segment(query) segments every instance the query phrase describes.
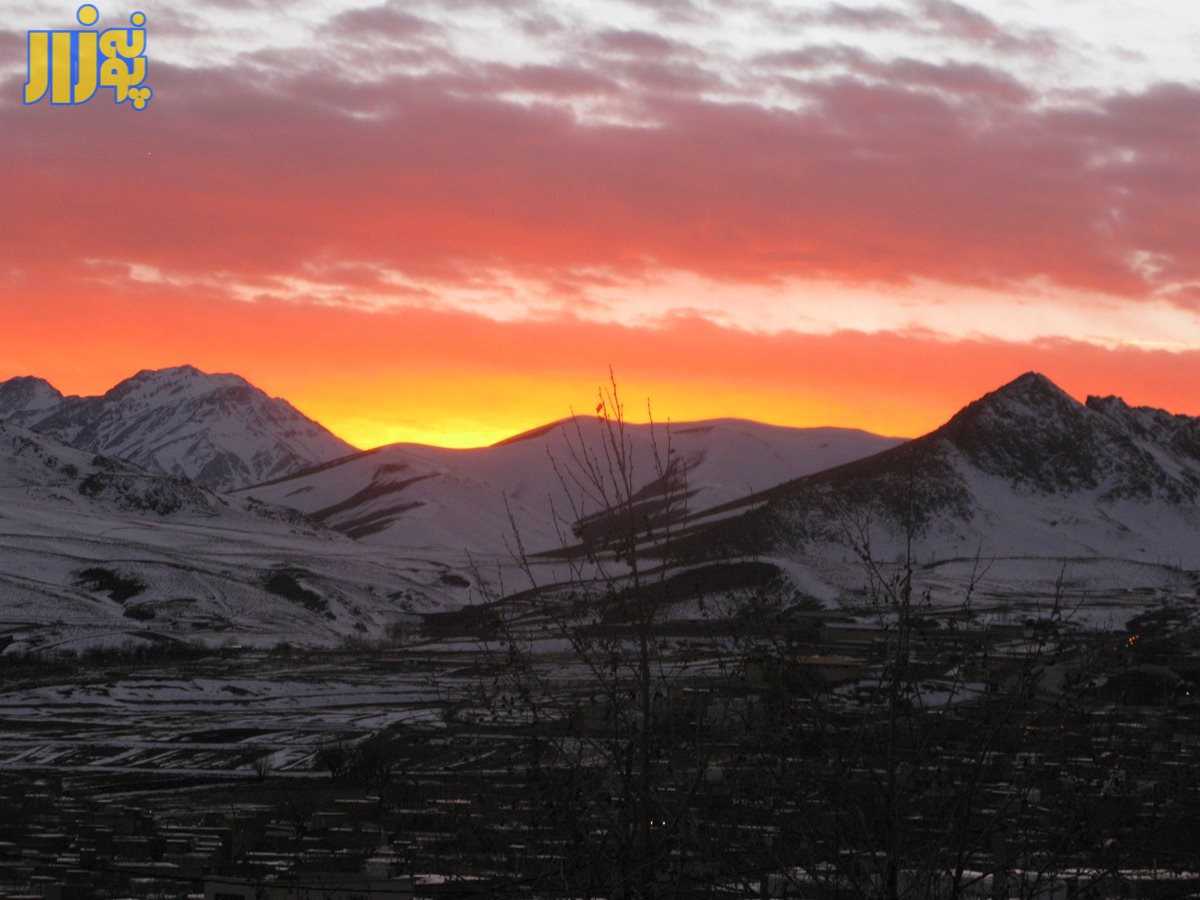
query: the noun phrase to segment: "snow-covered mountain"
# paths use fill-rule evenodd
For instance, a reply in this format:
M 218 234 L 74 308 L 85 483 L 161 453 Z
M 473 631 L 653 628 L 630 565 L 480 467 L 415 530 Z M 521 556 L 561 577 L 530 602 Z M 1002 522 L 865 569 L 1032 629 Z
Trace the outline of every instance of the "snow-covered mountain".
M 1200 420 L 1144 408 L 1131 408 L 1116 398 L 1094 398 L 1080 404 L 1043 376 L 1031 372 L 972 403 L 932 433 L 876 455 L 787 484 L 734 505 L 749 511 L 737 518 L 720 522 L 695 539 L 694 545 L 758 551 L 826 552 L 869 537 L 878 559 L 893 559 L 911 530 L 920 560 L 970 556 L 981 549 L 986 556 L 1076 559 L 1116 558 L 1200 568 Z
M 615 518 L 579 475 L 582 464 L 613 473 L 615 436 L 591 416 L 560 421 L 484 449 L 456 450 L 402 444 L 356 453 L 279 400 L 274 402 L 236 376 L 210 376 L 186 368 L 141 373 L 99 398 L 63 398 L 43 381 L 18 378 L 0 385 L 0 519 L 0 637 L 28 647 L 195 632 L 210 639 L 325 642 L 349 635 L 374 635 L 419 610 L 451 609 L 484 595 L 513 590 L 517 539 L 550 579 L 564 577 L 564 546 L 585 543 L 612 526 Z M 908 536 L 924 581 L 960 598 L 977 554 L 1002 561 L 985 592 L 999 609 L 1050 593 L 1067 560 L 1079 591 L 1092 592 L 1114 608 L 1196 594 L 1200 567 L 1200 419 L 1129 406 L 1113 396 L 1077 401 L 1032 372 L 977 400 L 926 437 L 904 441 L 843 429 L 789 429 L 736 420 L 625 428 L 636 521 L 673 525 L 669 542 L 703 591 L 715 564 L 749 557 L 773 567 L 803 594 L 824 603 L 860 603 L 863 571 L 853 546 L 869 540 L 873 559 L 887 564 L 902 558 Z M 258 477 L 259 482 L 224 495 L 204 487 Z M 126 462 L 96 454 L 100 448 L 119 451 Z
M 19 376 L 0 383 L 0 421 L 7 421 L 22 425 L 26 425 L 49 414 L 63 402 L 64 396 L 45 380 L 31 376 Z
M 327 642 L 351 635 L 373 636 L 422 610 L 453 608 L 471 598 L 478 575 L 472 559 L 512 566 L 513 522 L 530 552 L 554 549 L 603 524 L 597 500 L 558 476 L 569 471 L 572 448 L 603 452 L 602 427 L 594 418 L 557 422 L 489 448 L 461 451 L 402 444 L 360 454 L 236 376 L 213 376 L 187 368 L 140 373 L 98 398 L 63 397 L 45 382 L 24 377 L 0 385 L 0 536 L 0 591 L 4 598 L 0 642 L 31 648 L 196 636 L 209 640 Z M 682 492 L 692 510 L 725 503 L 785 480 L 892 447 L 898 441 L 847 429 L 796 430 L 725 419 L 663 428 L 627 427 L 639 510 L 659 510 L 668 488 Z M 212 490 L 254 479 L 260 484 L 231 494 Z M 665 471 L 654 465 L 656 447 Z
M 60 444 L 45 436 L 9 423 L 0 422 L 0 490 L 15 491 L 37 500 L 60 501 L 74 507 L 103 506 L 113 510 L 156 513 L 161 516 L 184 512 L 201 515 L 212 514 L 226 502 L 186 479 L 152 475 L 128 463 L 85 452 Z
M 80 451 L 9 423 L 0 423 L 0 644 L 25 649 L 196 639 L 209 641 L 333 643 L 349 636 L 380 637 L 392 623 L 412 617 L 412 611 L 440 601 L 442 566 L 377 554 L 288 510 L 216 494 L 186 479 L 144 472 L 133 465 Z
M 602 522 L 587 519 L 603 505 L 572 477 L 572 453 L 587 447 L 606 468 L 604 426 L 594 417 L 561 421 L 483 449 L 455 450 L 400 444 L 376 449 L 249 489 L 244 493 L 269 503 L 290 506 L 327 525 L 364 542 L 388 546 L 457 552 L 505 554 L 515 546 L 514 523 L 526 550 L 533 553 L 556 548 Z M 664 426 L 627 425 L 634 490 L 646 514 L 657 514 L 668 487 L 686 496 L 688 510 L 695 511 L 723 504 L 794 478 L 894 447 L 900 441 L 846 428 L 790 429 L 730 419 Z M 669 473 L 655 465 L 655 446 L 659 460 Z
M 143 371 L 97 397 L 64 397 L 44 380 L 25 377 L 0 383 L 0 419 L 19 424 L 79 449 L 125 460 L 151 471 L 186 477 L 207 488 L 227 490 L 267 480 L 353 453 L 355 449 L 281 399 L 272 398 L 237 375 L 204 373 L 190 366 Z

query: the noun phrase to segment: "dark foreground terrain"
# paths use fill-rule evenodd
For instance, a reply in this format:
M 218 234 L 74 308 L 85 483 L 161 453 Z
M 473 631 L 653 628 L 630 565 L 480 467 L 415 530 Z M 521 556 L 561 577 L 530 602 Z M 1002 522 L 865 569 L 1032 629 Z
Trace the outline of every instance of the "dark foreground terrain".
M 1074 627 L 1056 609 L 1004 622 L 914 604 L 883 614 L 772 608 L 731 617 L 581 624 L 555 632 L 544 620 L 504 628 L 482 613 L 436 623 L 438 636 L 317 653 L 294 649 L 104 653 L 81 659 L 7 659 L 0 676 L 0 897 L 494 897 L 948 897 L 1193 896 L 1200 888 L 1192 860 L 1200 833 L 1200 722 L 1192 692 L 1200 665 L 1185 611 L 1165 606 L 1103 633 Z M 653 686 L 644 705 L 637 685 L 646 674 Z

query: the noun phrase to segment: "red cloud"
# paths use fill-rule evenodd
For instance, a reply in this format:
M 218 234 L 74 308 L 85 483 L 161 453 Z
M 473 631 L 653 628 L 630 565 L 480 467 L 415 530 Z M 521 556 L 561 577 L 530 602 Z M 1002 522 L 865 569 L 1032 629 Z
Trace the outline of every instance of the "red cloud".
M 144 116 L 97 102 L 69 110 L 20 106 L 13 80 L 0 89 L 0 126 L 7 139 L 0 197 L 23 215 L 0 218 L 0 264 L 32 280 L 75 277 L 85 291 L 96 260 L 136 261 L 175 276 L 242 282 L 269 292 L 276 276 L 310 276 L 312 262 L 334 260 L 451 283 L 500 270 L 555 285 L 580 270 L 626 276 L 665 267 L 721 279 L 762 282 L 784 277 L 824 277 L 871 284 L 921 278 L 966 285 L 1002 286 L 1034 278 L 1136 298 L 1161 290 L 1187 303 L 1188 282 L 1200 278 L 1200 250 L 1191 239 L 1200 224 L 1200 160 L 1195 153 L 1200 92 L 1180 85 L 1105 97 L 1075 107 L 1047 106 L 1011 75 L 979 65 L 877 60 L 851 48 L 811 49 L 757 61 L 753 77 L 791 90 L 804 104 L 798 109 L 707 100 L 704 93 L 727 85 L 726 75 L 690 59 L 664 59 L 677 45 L 640 32 L 607 32 L 598 39 L 620 49 L 618 58 L 584 54 L 571 63 L 515 65 L 456 61 L 442 49 L 428 73 L 359 80 L 356 70 L 296 54 L 261 54 L 235 67 L 189 70 L 154 61 L 155 104 Z M 996 24 L 947 0 L 931 0 L 922 8 L 944 28 L 978 40 L 999 41 Z M 340 27 L 426 27 L 392 4 L 339 16 Z M 795 67 L 821 61 L 820 50 L 845 73 L 822 80 L 797 81 Z M 603 102 L 607 118 L 583 119 L 567 102 Z M 533 103 L 507 100 L 512 92 L 533 95 Z
M 738 68 L 672 40 L 632 31 L 576 36 L 544 24 L 554 40 L 577 40 L 573 56 L 522 64 L 458 59 L 443 38 L 447 22 L 421 19 L 392 3 L 337 16 L 327 32 L 341 40 L 328 54 L 262 51 L 226 67 L 191 69 L 152 59 L 153 105 L 143 115 L 99 101 L 67 109 L 19 104 L 19 76 L 0 84 L 1 204 L 0 263 L 5 346 L 0 366 L 47 375 L 69 390 L 101 390 L 136 367 L 192 362 L 209 369 L 237 370 L 298 401 L 319 380 L 342 383 L 365 406 L 370 384 L 398 389 L 407 378 L 540 376 L 567 400 L 613 364 L 633 381 L 769 399 L 763 418 L 812 424 L 820 420 L 909 433 L 931 427 L 964 402 L 1030 368 L 1044 371 L 1073 392 L 1124 393 L 1130 399 L 1193 413 L 1196 355 L 1104 350 L 1077 343 L 940 342 L 915 335 L 754 336 L 684 318 L 654 330 L 558 321 L 507 325 L 425 309 L 372 314 L 275 299 L 292 294 L 287 278 L 315 283 L 329 304 L 371 293 L 436 307 L 439 290 L 460 286 L 513 292 L 495 273 L 525 278 L 584 316 L 588 287 L 670 268 L 749 285 L 812 276 L 874 287 L 923 279 L 968 286 L 1002 287 L 1037 279 L 1138 300 L 1157 293 L 1195 308 L 1200 272 L 1199 90 L 1176 84 L 1054 105 L 1006 72 L 980 65 L 877 59 L 853 47 L 800 47 Z M 943 36 L 1005 52 L 1050 52 L 1049 37 L 1013 32 L 949 0 L 927 0 L 916 18 L 881 8 L 829 7 L 815 20 Z M 639 0 L 667 17 L 697 14 L 694 4 Z M 751 99 L 758 89 L 790 92 L 795 109 Z M 0 60 L 24 51 L 20 36 L 0 33 Z M 366 34 L 387 34 L 368 54 L 353 54 Z M 678 418 L 722 412 L 699 407 L 666 411 Z M 786 399 L 806 384 L 805 406 Z M 904 383 L 908 399 L 898 407 L 894 385 Z M 394 271 L 423 283 L 397 286 Z M 230 304 L 230 291 L 259 301 Z

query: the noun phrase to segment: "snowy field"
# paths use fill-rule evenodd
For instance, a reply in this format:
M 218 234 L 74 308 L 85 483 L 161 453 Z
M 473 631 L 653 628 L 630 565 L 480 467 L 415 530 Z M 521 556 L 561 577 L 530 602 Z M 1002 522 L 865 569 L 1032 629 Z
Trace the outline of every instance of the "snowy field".
M 132 773 L 217 777 L 247 777 L 255 759 L 268 754 L 276 774 L 307 778 L 326 775 L 313 760 L 319 746 L 340 740 L 352 742 L 389 726 L 439 727 L 445 702 L 476 682 L 465 659 L 451 648 L 404 662 L 344 653 L 306 657 L 299 651 L 286 655 L 244 651 L 160 666 L 114 666 L 109 670 L 86 667 L 56 675 L 7 672 L 0 688 L 0 770 L 51 769 L 65 774 Z

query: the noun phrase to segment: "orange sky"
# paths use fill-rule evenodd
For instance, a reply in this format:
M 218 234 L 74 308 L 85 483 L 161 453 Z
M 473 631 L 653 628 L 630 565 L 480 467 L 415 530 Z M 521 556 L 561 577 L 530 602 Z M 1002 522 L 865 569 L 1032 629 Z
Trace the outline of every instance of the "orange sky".
M 914 0 L 896 5 L 812 2 L 801 9 L 747 0 L 735 18 L 689 2 L 610 0 L 601 15 L 587 5 L 464 0 L 450 16 L 436 0 L 383 4 L 354 0 L 288 7 L 201 0 L 181 10 L 148 6 L 153 103 L 141 114 L 101 97 L 78 107 L 21 104 L 26 27 L 70 27 L 72 8 L 47 0 L 12 6 L 0 36 L 0 377 L 37 373 L 67 392 L 98 393 L 140 369 L 184 364 L 240 373 L 362 447 L 397 440 L 478 446 L 587 407 L 611 364 L 630 397 L 651 397 L 658 415 L 679 420 L 732 415 L 791 425 L 844 425 L 909 436 L 936 426 L 966 402 L 1033 368 L 1078 396 L 1105 392 L 1179 412 L 1200 414 L 1200 64 L 1172 44 L 1168 2 L 1152 65 L 1124 44 L 1140 31 L 1035 16 L 992 0 Z
M 97 393 L 132 373 L 129 360 L 149 369 L 189 362 L 207 371 L 237 371 L 273 395 L 281 395 L 360 448 L 401 440 L 460 446 L 485 444 L 588 407 L 611 362 L 624 391 L 632 419 L 644 419 L 643 403 L 651 400 L 656 418 L 693 419 L 730 415 L 789 425 L 841 425 L 912 437 L 937 426 L 964 404 L 1027 370 L 1042 371 L 1074 395 L 1119 393 L 1132 403 L 1159 405 L 1181 413 L 1200 414 L 1195 388 L 1200 352 L 1172 353 L 1131 348 L 1109 349 L 1074 342 L 947 341 L 915 334 L 760 335 L 723 329 L 699 319 L 678 319 L 659 328 L 630 328 L 579 321 L 500 323 L 467 314 L 406 309 L 380 313 L 273 301 L 246 303 L 174 300 L 167 313 L 155 296 L 131 297 L 115 294 L 11 308 L 5 324 L 24 339 L 5 346 L 0 375 L 36 371 L 67 393 Z

